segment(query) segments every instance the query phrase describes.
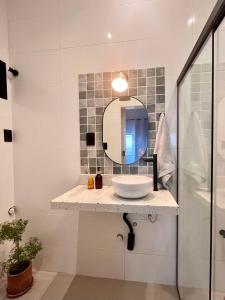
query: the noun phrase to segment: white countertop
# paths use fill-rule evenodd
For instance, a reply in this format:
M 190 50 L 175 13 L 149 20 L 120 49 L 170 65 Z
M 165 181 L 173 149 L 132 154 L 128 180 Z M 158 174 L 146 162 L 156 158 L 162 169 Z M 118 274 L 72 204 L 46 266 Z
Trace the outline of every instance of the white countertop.
M 111 186 L 104 186 L 103 189 L 97 190 L 88 190 L 86 185 L 79 185 L 60 196 L 56 198 L 51 201 L 51 208 L 56 209 L 72 210 L 72 209 L 85 211 L 106 212 L 130 213 L 153 214 L 163 214 L 178 215 L 178 205 L 171 194 L 171 193 L 166 190 L 160 190 L 156 192 L 152 192 L 147 196 L 145 198 L 132 200 L 122 198 L 116 195 L 113 190 Z

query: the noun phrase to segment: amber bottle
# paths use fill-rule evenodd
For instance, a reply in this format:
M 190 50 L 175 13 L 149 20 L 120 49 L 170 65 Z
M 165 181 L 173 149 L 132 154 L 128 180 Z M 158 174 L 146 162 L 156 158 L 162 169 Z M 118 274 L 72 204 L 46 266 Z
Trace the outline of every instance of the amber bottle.
M 101 174 L 100 167 L 98 167 L 98 171 L 96 176 L 95 179 L 95 188 L 98 189 L 102 189 L 103 185 L 103 179 Z

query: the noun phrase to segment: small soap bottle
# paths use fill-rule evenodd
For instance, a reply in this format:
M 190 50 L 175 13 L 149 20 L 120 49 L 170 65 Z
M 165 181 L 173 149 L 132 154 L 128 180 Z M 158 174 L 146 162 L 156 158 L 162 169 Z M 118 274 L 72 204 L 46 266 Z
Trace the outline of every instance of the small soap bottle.
M 98 171 L 96 176 L 95 179 L 95 188 L 98 189 L 102 189 L 103 185 L 103 179 L 101 174 L 100 167 L 98 167 Z
M 94 178 L 90 175 L 89 168 L 88 171 L 88 175 L 89 173 L 88 180 L 88 189 L 94 189 Z

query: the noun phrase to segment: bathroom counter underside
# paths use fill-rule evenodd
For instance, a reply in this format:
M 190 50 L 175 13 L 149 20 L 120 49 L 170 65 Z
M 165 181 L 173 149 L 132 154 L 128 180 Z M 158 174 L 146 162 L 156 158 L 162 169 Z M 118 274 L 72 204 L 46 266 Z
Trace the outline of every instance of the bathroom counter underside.
M 153 214 L 174 215 L 178 215 L 179 210 L 178 205 L 171 194 L 171 193 L 166 190 L 160 190 L 157 192 L 151 192 L 146 198 L 129 200 L 130 199 L 124 199 L 116 195 L 113 190 L 111 186 L 105 186 L 100 190 L 88 190 L 86 186 L 80 185 L 59 196 L 51 201 L 51 208 L 56 209 L 70 210 L 93 211 L 97 212 L 128 213 Z

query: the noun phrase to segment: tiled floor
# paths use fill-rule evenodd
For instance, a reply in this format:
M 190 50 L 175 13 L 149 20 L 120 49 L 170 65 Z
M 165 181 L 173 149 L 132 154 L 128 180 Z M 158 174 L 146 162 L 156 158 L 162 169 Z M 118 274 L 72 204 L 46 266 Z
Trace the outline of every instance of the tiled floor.
M 177 294 L 175 287 L 164 286 L 162 285 L 139 283 L 135 282 L 118 280 L 104 279 L 81 276 L 76 276 L 73 281 L 65 295 L 63 299 L 64 300 L 128 300 L 174 300 L 178 299 Z
M 57 274 L 57 273 L 41 271 L 35 272 L 34 270 L 34 283 L 32 289 L 27 293 L 19 298 L 17 299 L 22 300 L 40 300 L 48 288 L 55 278 Z M 2 282 L 1 286 L 0 284 L 0 300 L 4 300 L 9 298 L 6 297 L 5 288 L 5 282 Z
M 83 276 L 76 276 L 60 273 L 41 272 L 35 272 L 35 279 L 33 287 L 27 294 L 19 298 L 19 300 L 129 300 L 178 300 L 177 292 L 175 287 L 153 284 L 149 284 L 134 282 L 118 280 L 95 278 Z M 3 286 L 0 292 L 0 299 L 3 300 L 7 299 L 4 294 Z

